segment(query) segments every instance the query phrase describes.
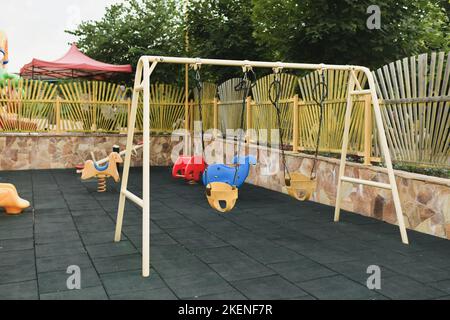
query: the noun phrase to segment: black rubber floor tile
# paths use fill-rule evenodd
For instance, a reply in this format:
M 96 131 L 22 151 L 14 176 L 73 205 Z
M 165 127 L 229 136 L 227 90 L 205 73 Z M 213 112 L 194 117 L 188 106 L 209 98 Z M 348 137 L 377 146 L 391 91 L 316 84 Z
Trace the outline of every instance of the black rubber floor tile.
M 418 260 L 414 257 L 409 255 L 404 255 L 400 253 L 393 251 L 385 249 L 379 248 L 373 248 L 369 250 L 356 251 L 351 254 L 356 257 L 360 260 L 365 262 L 369 265 L 381 265 L 389 267 L 392 265 L 414 263 Z
M 166 286 L 157 273 L 153 270 L 150 271 L 150 277 L 143 278 L 140 270 L 138 271 L 127 271 L 103 274 L 100 275 L 101 279 L 106 290 L 109 296 L 118 295 L 124 295 L 130 292 L 143 291 L 152 290 L 161 288 L 165 288 Z
M 56 208 L 52 209 L 37 209 L 35 210 L 35 214 L 36 216 L 53 215 L 65 215 L 70 216 L 70 212 L 68 208 Z
M 248 300 L 248 298 L 243 295 L 243 294 L 236 290 L 235 290 L 230 291 L 221 293 L 208 295 L 202 296 L 197 297 L 192 299 L 196 300 L 194 299 L 203 300 Z
M 429 264 L 424 262 L 413 262 L 415 263 L 410 263 L 394 265 L 390 265 L 389 268 L 397 273 L 408 277 L 423 283 L 427 283 L 439 281 L 444 280 L 450 280 L 450 269 L 442 269 Z
M 80 232 L 80 236 L 82 240 L 85 245 L 91 245 L 108 243 L 112 243 L 114 240 L 115 230 L 113 229 L 109 229 L 111 230 L 104 231 L 84 232 Z
M 156 260 L 167 260 L 176 259 L 182 257 L 188 257 L 193 255 L 192 253 L 185 248 L 179 244 L 175 244 L 177 245 L 156 245 L 152 246 L 151 251 L 152 258 Z
M 433 248 L 428 249 L 430 250 L 418 252 L 413 254 L 408 255 L 416 261 L 426 263 L 434 266 L 440 268 L 449 268 L 450 266 L 450 255 L 447 253 L 450 251 L 437 251 L 433 250 Z
M 387 299 L 375 291 L 374 291 L 341 275 L 337 275 L 330 277 L 317 279 L 304 282 L 299 282 L 298 285 L 307 292 L 318 299 L 325 300 L 370 300 Z
M 277 275 L 273 276 L 231 282 L 232 285 L 243 294 L 250 299 L 255 300 L 273 300 L 294 298 L 307 295 L 307 293 L 298 287 Z
M 95 287 L 83 288 L 79 290 L 75 290 L 63 291 L 48 293 L 40 294 L 40 299 L 43 300 L 108 300 L 108 297 L 103 287 L 101 286 L 97 286 Z
M 389 278 L 382 282 L 380 293 L 392 299 L 398 299 L 405 300 L 409 299 L 416 300 L 429 299 L 433 299 L 441 297 L 447 295 L 445 292 L 419 282 L 405 276 L 395 276 Z
M 172 237 L 178 241 L 183 241 L 187 239 L 199 239 L 204 238 L 210 235 L 210 233 L 203 228 L 199 226 L 194 225 L 189 227 L 175 228 L 171 228 L 166 230 L 167 233 Z M 155 223 L 158 224 L 158 222 Z
M 208 248 L 215 248 L 222 247 L 227 245 L 227 243 L 221 240 L 215 236 L 210 234 L 208 234 L 203 237 L 199 238 L 189 238 L 187 239 L 179 240 L 182 245 L 192 251 L 199 249 Z
M 233 289 L 225 280 L 215 273 L 211 272 L 207 273 L 197 274 L 192 274 L 180 276 L 172 277 L 166 277 L 165 280 L 168 285 L 175 293 L 179 298 L 184 299 L 197 298 L 195 297 L 222 293 L 231 291 Z
M 63 242 L 72 242 L 81 241 L 80 235 L 79 234 L 77 230 L 68 230 L 66 231 L 58 231 L 46 232 L 36 233 L 35 236 L 35 240 L 34 238 L 36 244 L 47 244 Z
M 35 225 L 34 232 L 37 233 L 47 233 L 61 231 L 71 231 L 76 230 L 76 228 L 75 224 L 71 221 L 72 222 L 57 223 L 53 223 L 39 224 Z
M 238 260 L 246 258 L 245 254 L 237 249 L 231 246 L 224 246 L 226 247 L 210 248 L 193 250 L 193 253 L 206 263 L 220 263 L 222 262 Z
M 55 271 L 66 271 L 70 265 L 71 266 L 76 265 L 83 269 L 92 268 L 93 264 L 87 253 L 82 254 L 73 254 L 60 256 L 42 257 L 36 259 L 37 272 L 40 273 Z
M 181 217 L 180 219 L 179 217 L 175 218 L 159 219 L 156 224 L 161 228 L 165 229 L 178 228 L 182 228 L 195 225 L 194 224 L 194 223 L 186 218 Z
M 137 270 L 141 270 L 141 263 L 142 259 L 140 254 L 131 254 L 127 255 L 114 256 L 98 258 L 93 259 L 93 263 L 97 272 L 101 274 L 104 273 L 118 272 L 122 271 Z
M 12 283 L 17 282 L 22 282 L 30 280 L 36 280 L 36 272 L 35 263 L 33 263 L 17 265 L 13 266 L 7 265 L 9 266 L 0 266 L 0 284 Z
M 141 278 L 142 213 L 140 208 L 127 201 L 123 230 L 123 242 L 116 244 L 113 239 L 120 184 L 108 182 L 108 193 L 96 193 L 96 180 L 82 182 L 73 170 L 55 170 L 3 172 L 0 179 L 10 179 L 20 188 L 21 194 L 34 201 L 35 207 L 18 216 L 0 215 L 0 267 L 3 272 L 0 279 L 17 282 L 0 285 L 0 297 L 9 289 L 29 285 L 31 290 L 22 293 L 24 297 L 37 298 L 36 271 L 40 273 L 65 272 L 69 265 L 78 265 L 83 269 L 97 268 L 111 298 L 118 299 L 132 298 L 141 299 L 179 298 L 160 278 L 173 279 L 177 276 L 183 279 L 178 289 L 184 298 L 231 299 L 252 298 L 245 293 L 229 287 L 227 281 L 241 282 L 250 281 L 253 287 L 258 287 L 256 280 L 270 279 L 275 289 L 265 290 L 262 283 L 254 297 L 266 298 L 273 291 L 273 298 L 300 299 L 321 298 L 310 292 L 276 289 L 289 284 L 295 286 L 314 282 L 317 288 L 343 284 L 344 289 L 336 289 L 342 297 L 365 299 L 392 297 L 411 299 L 444 299 L 449 296 L 447 273 L 450 268 L 450 241 L 412 231 L 408 232 L 411 244 L 407 246 L 401 244 L 397 226 L 343 211 L 339 223 L 333 223 L 333 207 L 311 202 L 298 202 L 286 195 L 249 185 L 242 187 L 238 204 L 231 214 L 221 215 L 209 207 L 204 195 L 204 185 L 188 185 L 183 181 L 171 180 L 169 168 L 152 168 L 151 221 L 151 261 L 154 268 L 150 279 Z M 103 299 L 108 297 L 100 284 L 83 290 L 42 293 L 41 299 Z M 379 265 L 382 270 L 382 287 L 387 293 L 369 291 L 374 295 L 366 295 L 367 265 Z M 129 190 L 142 195 L 142 174 L 140 168 L 131 169 Z M 321 283 L 325 279 L 338 279 L 335 284 Z M 17 290 L 11 289 L 9 296 L 20 295 Z M 31 246 L 34 238 L 36 256 Z M 84 245 L 88 245 L 91 256 L 86 251 Z
M 45 244 L 39 244 L 35 246 L 36 258 L 46 257 L 71 255 L 87 253 L 81 242 L 64 242 Z
M 262 241 L 250 241 L 243 243 L 241 242 L 229 241 L 234 245 L 241 250 L 246 254 L 251 257 L 262 263 L 266 264 L 289 261 L 293 261 L 304 258 L 292 250 L 279 246 L 268 241 Z
M 365 261 L 356 260 L 352 261 L 333 263 L 327 263 L 326 267 L 349 278 L 363 285 L 366 285 L 368 278 L 374 273 L 370 270 L 368 271 L 369 266 L 373 266 Z M 397 273 L 384 266 L 380 265 L 375 265 L 380 268 L 381 276 L 382 281 L 390 277 L 398 275 Z
M 128 241 L 123 241 L 119 242 L 115 242 L 99 244 L 85 246 L 89 254 L 93 259 L 105 257 L 110 257 L 124 255 L 128 255 L 133 254 L 137 252 L 134 246 Z
M 306 281 L 336 275 L 337 273 L 309 259 L 305 258 L 306 259 L 301 260 L 270 264 L 268 266 L 280 275 L 291 282 L 295 282 Z
M 53 215 L 41 215 L 37 214 L 35 218 L 35 223 L 36 225 L 54 223 L 72 223 L 73 221 L 72 217 L 69 215 L 61 215 L 57 214 Z
M 274 275 L 276 272 L 263 265 L 255 260 L 248 257 L 243 257 L 238 260 L 215 263 L 208 265 L 213 269 L 225 279 L 228 281 L 232 281 L 265 277 L 265 276 Z
M 6 228 L 1 229 L 0 232 L 0 240 L 6 240 L 15 239 L 28 238 L 33 237 L 33 226 L 29 226 L 29 227 Z
M 8 266 L 23 265 L 27 265 L 34 264 L 35 259 L 34 250 L 35 249 L 26 249 L 28 250 L 12 251 L 4 252 L 0 252 L 0 266 Z
M 178 300 L 174 293 L 168 288 L 164 287 L 165 288 L 160 288 L 156 289 L 141 291 L 128 292 L 123 294 L 119 294 L 110 296 L 110 299 L 115 300 Z
M 199 275 L 200 274 L 213 271 L 210 267 L 195 256 L 183 256 L 167 260 L 163 260 L 153 259 L 152 265 L 163 278 L 195 274 Z
M 362 241 L 353 237 L 347 236 L 343 236 L 338 238 L 328 239 L 320 241 L 320 244 L 326 246 L 330 248 L 335 248 L 336 250 L 343 251 L 350 253 L 367 250 L 377 249 L 376 242 L 368 242 Z
M 59 209 L 66 210 L 68 207 L 67 203 L 63 200 L 59 200 L 55 201 L 54 199 L 52 200 L 44 200 L 36 199 L 33 204 L 34 209 L 44 211 L 50 209 Z
M 40 294 L 56 292 L 71 290 L 68 287 L 67 282 L 68 278 L 72 275 L 66 272 L 66 270 L 58 270 L 60 271 L 55 271 L 40 273 L 38 273 L 38 280 L 39 290 Z M 86 288 L 100 286 L 101 284 L 100 279 L 95 269 L 91 268 L 84 268 L 80 267 L 80 280 L 81 288 Z
M 0 255 L 2 252 L 13 251 L 30 249 L 34 248 L 34 240 L 31 238 L 23 238 L 19 239 L 16 239 L 0 240 Z
M 15 283 L 4 284 L 0 284 L 0 300 L 36 300 L 39 298 L 38 295 L 37 280 L 30 280 L 32 281 L 27 281 Z
M 450 294 L 450 278 L 449 280 L 445 280 L 434 282 L 429 283 L 428 285 L 439 290 L 448 293 L 446 294 Z

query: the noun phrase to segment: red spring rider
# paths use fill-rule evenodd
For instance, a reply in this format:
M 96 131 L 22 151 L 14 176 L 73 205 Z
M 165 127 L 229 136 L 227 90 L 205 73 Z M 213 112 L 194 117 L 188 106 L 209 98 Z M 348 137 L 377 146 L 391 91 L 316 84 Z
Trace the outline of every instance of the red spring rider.
M 193 182 L 199 182 L 207 166 L 202 153 L 202 155 L 186 156 L 180 156 L 175 163 L 172 170 L 172 176 L 175 178 L 183 178 L 188 181 Z M 199 70 L 200 68 L 200 63 L 197 63 L 192 66 L 196 72 L 195 76 L 197 93 L 198 93 L 198 101 L 199 113 L 200 121 L 202 129 L 201 128 L 202 151 L 203 153 L 204 148 L 202 115 L 202 92 L 203 87 Z

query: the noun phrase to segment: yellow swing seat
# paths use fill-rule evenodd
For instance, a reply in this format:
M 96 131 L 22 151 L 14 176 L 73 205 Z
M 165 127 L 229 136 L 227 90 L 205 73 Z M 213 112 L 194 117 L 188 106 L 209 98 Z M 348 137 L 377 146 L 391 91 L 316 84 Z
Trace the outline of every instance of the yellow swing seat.
M 231 211 L 234 207 L 238 198 L 238 191 L 237 187 L 229 185 L 229 184 L 221 182 L 212 182 L 207 185 L 206 190 L 206 194 L 208 202 L 212 208 L 220 212 L 225 213 Z M 222 205 L 225 204 L 225 206 Z
M 286 177 L 286 181 L 285 181 L 288 194 L 293 197 L 301 201 L 305 201 L 309 200 L 312 194 L 315 190 L 317 186 L 316 178 L 309 177 L 300 173 L 295 172 L 290 174 L 290 179 Z

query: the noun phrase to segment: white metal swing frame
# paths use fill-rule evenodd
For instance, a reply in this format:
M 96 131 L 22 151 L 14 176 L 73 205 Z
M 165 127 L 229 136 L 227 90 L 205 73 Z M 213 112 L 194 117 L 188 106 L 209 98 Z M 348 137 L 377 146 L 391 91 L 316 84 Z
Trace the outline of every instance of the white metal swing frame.
M 321 70 L 349 70 L 348 92 L 345 118 L 345 122 L 336 200 L 334 221 L 339 222 L 342 193 L 342 182 L 366 185 L 391 190 L 402 241 L 406 245 L 408 241 L 401 205 L 381 114 L 373 76 L 369 69 L 361 66 L 341 65 L 313 64 L 273 62 L 268 62 L 241 60 L 229 60 L 149 56 L 142 56 L 139 61 L 137 66 L 128 131 L 125 158 L 116 225 L 115 238 L 116 242 L 120 241 L 126 198 L 142 208 L 142 275 L 147 278 L 150 274 L 150 76 L 159 63 L 192 65 L 196 66 L 203 65 L 210 65 L 249 68 L 271 68 L 275 70 L 286 69 Z M 346 160 L 353 103 L 353 95 L 371 95 L 382 154 L 384 158 L 390 183 L 384 183 L 347 177 L 344 175 L 346 164 Z M 128 182 L 139 97 L 142 90 L 143 96 L 143 186 L 142 199 L 128 190 Z M 368 80 L 369 89 L 363 90 L 356 76 L 355 71 L 363 72 Z

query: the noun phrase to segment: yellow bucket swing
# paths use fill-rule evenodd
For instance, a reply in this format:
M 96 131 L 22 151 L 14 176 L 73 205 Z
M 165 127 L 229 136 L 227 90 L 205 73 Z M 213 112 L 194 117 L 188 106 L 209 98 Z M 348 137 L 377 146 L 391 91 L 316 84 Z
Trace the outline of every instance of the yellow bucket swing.
M 240 166 L 241 163 L 240 154 L 243 137 L 242 131 L 241 129 L 238 138 L 238 144 L 236 160 L 229 168 L 223 168 L 229 170 L 233 167 L 234 173 L 231 179 L 229 174 L 228 179 L 224 179 L 224 181 L 220 181 L 208 182 L 208 167 L 204 173 L 206 188 L 206 195 L 209 205 L 218 212 L 225 213 L 229 212 L 234 209 L 235 206 L 238 199 L 238 185 L 244 184 L 245 178 L 239 176 Z M 244 66 L 243 69 L 244 74 L 239 84 L 235 87 L 235 91 L 244 91 L 242 102 L 241 119 L 240 129 L 244 127 L 244 117 L 246 104 L 246 100 L 249 95 L 251 88 L 255 85 L 256 79 L 256 75 L 250 66 Z M 249 78 L 249 74 L 251 74 L 252 78 Z
M 320 112 L 315 151 L 314 162 L 309 176 L 296 172 L 290 172 L 286 164 L 286 159 L 284 150 L 283 137 L 281 126 L 281 111 L 279 107 L 279 103 L 281 92 L 280 69 L 274 69 L 275 76 L 269 91 L 269 97 L 277 112 L 277 117 L 281 148 L 282 158 L 284 170 L 286 190 L 289 195 L 294 198 L 301 201 L 306 201 L 310 199 L 317 187 L 317 178 L 316 171 L 318 156 L 320 141 L 321 130 L 323 119 L 323 111 L 324 103 L 328 95 L 324 72 L 320 69 L 321 80 L 316 85 L 312 92 L 314 93 L 321 89 L 321 94 L 320 99 L 316 99 L 313 93 L 313 98 L 320 108 Z M 275 97 L 271 95 L 275 93 Z

